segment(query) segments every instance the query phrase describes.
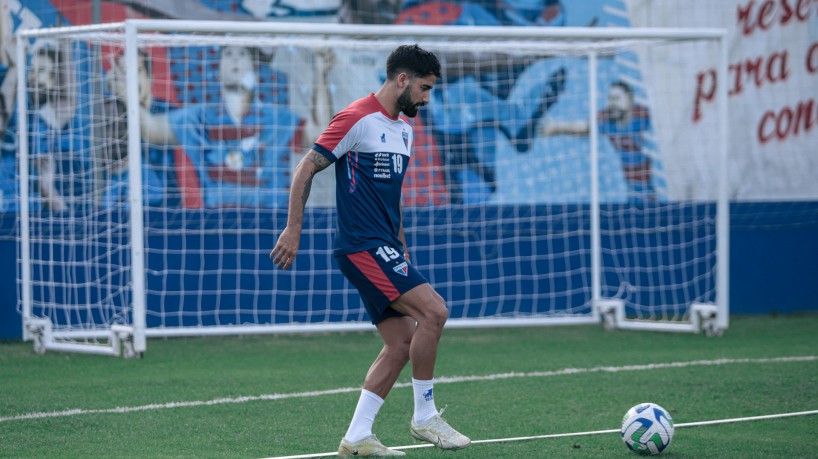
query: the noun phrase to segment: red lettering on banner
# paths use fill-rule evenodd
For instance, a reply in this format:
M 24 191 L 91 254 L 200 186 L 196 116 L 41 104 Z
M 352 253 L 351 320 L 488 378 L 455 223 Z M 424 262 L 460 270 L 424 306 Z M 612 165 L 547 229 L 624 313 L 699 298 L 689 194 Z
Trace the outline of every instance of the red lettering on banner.
M 743 35 L 747 36 L 759 29 L 765 31 L 770 29 L 777 23 L 783 25 L 788 25 L 794 18 L 799 22 L 804 22 L 809 18 L 810 10 L 814 4 L 814 0 L 766 0 L 756 3 L 756 0 L 751 0 L 743 6 L 741 5 L 737 6 L 737 23 Z
M 729 95 L 735 95 L 741 93 L 743 90 L 743 83 L 745 79 L 745 75 L 748 77 L 754 77 L 756 86 L 760 86 L 761 82 L 761 74 L 760 70 L 761 66 L 761 57 L 758 57 L 753 60 L 748 58 L 744 62 L 740 62 L 736 64 L 730 64 L 728 67 L 728 73 L 732 73 L 733 77 L 733 85 L 729 92 Z
M 807 20 L 809 15 L 812 2 L 809 0 L 798 0 L 796 10 L 796 15 L 799 20 L 803 22 Z
M 818 42 L 811 45 L 807 53 L 806 58 L 806 68 L 809 73 L 814 73 L 818 72 Z
M 768 0 L 762 4 L 759 12 L 758 19 L 758 25 L 760 29 L 764 30 L 768 30 L 772 26 L 774 18 L 775 6 L 772 1 Z
M 810 132 L 814 127 L 818 126 L 818 105 L 814 99 L 807 99 L 809 100 L 799 102 L 795 109 L 791 107 L 787 106 L 777 112 L 771 110 L 764 113 L 758 125 L 757 134 L 759 143 L 764 144 L 776 138 L 780 141 L 784 140 L 791 136 L 798 136 L 801 132 L 806 133 Z
M 751 0 L 747 5 L 743 7 L 740 4 L 738 7 L 738 23 L 741 27 L 742 32 L 744 35 L 748 35 L 752 33 L 752 29 L 750 25 L 750 19 L 751 11 L 754 2 Z
M 800 102 L 797 107 L 795 114 L 795 122 L 793 132 L 794 135 L 799 134 L 799 129 L 803 127 L 805 133 L 810 131 L 818 122 L 818 111 L 815 110 L 816 106 L 815 100 L 809 99 L 810 100 Z
M 766 72 L 766 77 L 769 82 L 773 83 L 786 80 L 789 76 L 788 61 L 788 50 L 783 50 L 785 51 L 772 53 L 767 61 Z
M 770 133 L 769 122 L 774 120 L 775 114 L 771 111 L 766 111 L 762 117 L 758 125 L 758 137 L 759 143 L 764 144 L 772 140 L 772 131 Z
M 790 107 L 786 107 L 780 111 L 776 119 L 775 129 L 776 137 L 780 140 L 784 139 L 791 128 L 792 124 L 793 115 L 792 111 Z
M 761 87 L 765 82 L 774 83 L 786 80 L 789 76 L 788 57 L 788 51 L 785 50 L 780 52 L 775 52 L 766 57 L 760 56 L 753 59 L 747 59 L 743 62 L 732 64 L 728 66 L 728 71 L 733 74 L 733 86 L 729 92 L 731 96 L 739 94 L 744 90 L 744 81 L 751 81 L 757 87 Z
M 789 62 L 789 54 L 787 50 L 774 52 L 767 56 L 761 56 L 746 59 L 728 66 L 728 80 L 731 85 L 728 91 L 728 96 L 734 96 L 742 93 L 745 88 L 745 84 L 749 83 L 758 89 L 767 83 L 771 84 L 786 81 L 790 75 Z M 696 79 L 696 90 L 694 104 L 693 121 L 698 122 L 702 116 L 702 102 L 711 102 L 715 96 L 718 83 L 715 69 L 709 69 L 697 74 Z M 811 53 L 817 55 L 816 59 L 818 60 L 818 49 Z M 818 68 L 818 61 L 814 65 Z
M 787 25 L 794 15 L 793 13 L 793 9 L 791 6 L 789 1 L 786 0 L 782 2 L 782 12 L 780 21 L 782 25 Z
M 709 102 L 714 98 L 717 86 L 717 81 L 716 70 L 711 69 L 704 72 L 699 72 L 697 75 L 696 91 L 694 104 L 693 121 L 697 122 L 702 118 L 701 109 L 702 101 Z

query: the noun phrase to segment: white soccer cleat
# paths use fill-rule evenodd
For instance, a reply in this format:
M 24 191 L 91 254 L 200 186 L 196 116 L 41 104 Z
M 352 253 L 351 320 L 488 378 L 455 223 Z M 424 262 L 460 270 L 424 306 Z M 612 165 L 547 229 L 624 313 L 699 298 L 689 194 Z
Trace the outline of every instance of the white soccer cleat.
M 339 445 L 338 457 L 394 457 L 405 456 L 405 452 L 390 449 L 386 447 L 377 439 L 375 435 L 371 435 L 356 443 L 350 443 L 344 438 Z
M 462 449 L 468 447 L 471 443 L 470 439 L 455 430 L 441 417 L 443 410 L 439 414 L 420 425 L 417 425 L 412 422 L 410 424 L 410 430 L 413 437 L 417 440 L 431 443 L 440 448 L 446 450 L 453 450 Z

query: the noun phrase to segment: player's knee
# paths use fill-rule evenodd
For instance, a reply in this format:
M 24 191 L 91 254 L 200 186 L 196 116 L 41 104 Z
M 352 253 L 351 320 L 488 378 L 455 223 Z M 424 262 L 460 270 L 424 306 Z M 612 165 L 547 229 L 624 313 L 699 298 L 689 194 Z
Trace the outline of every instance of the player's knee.
M 431 306 L 427 312 L 425 319 L 426 319 L 426 326 L 439 332 L 441 332 L 448 318 L 449 313 L 445 303 L 442 301 Z
M 410 345 L 411 341 L 390 346 L 387 348 L 387 352 L 391 360 L 397 363 L 404 365 L 409 361 L 410 357 Z
M 439 306 L 438 311 L 438 319 L 441 324 L 441 326 L 447 322 L 449 315 L 449 311 L 445 303 L 441 303 Z
M 390 346 L 392 348 L 391 350 L 395 359 L 403 362 L 404 364 L 409 361 L 410 355 L 410 350 L 412 339 L 412 335 L 408 335 L 403 339 L 402 339 Z

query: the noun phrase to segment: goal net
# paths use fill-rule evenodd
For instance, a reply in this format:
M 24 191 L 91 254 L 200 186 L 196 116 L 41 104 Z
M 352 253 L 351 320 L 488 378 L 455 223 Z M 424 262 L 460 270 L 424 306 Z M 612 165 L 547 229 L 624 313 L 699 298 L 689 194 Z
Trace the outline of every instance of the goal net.
M 727 283 L 726 110 L 721 110 L 694 136 L 680 129 L 691 115 L 698 95 L 692 62 L 707 63 L 721 76 L 726 69 L 722 32 L 709 30 L 392 27 L 178 21 L 143 21 L 119 24 L 24 31 L 18 37 L 18 108 L 21 182 L 20 295 L 26 337 L 43 349 L 120 354 L 144 352 L 146 337 L 365 329 L 372 327 L 358 295 L 336 267 L 332 254 L 335 225 L 335 180 L 332 168 L 316 176 L 306 213 L 300 250 L 291 272 L 276 269 L 267 256 L 286 223 L 291 172 L 335 112 L 381 87 L 387 54 L 399 44 L 417 43 L 439 55 L 443 71 L 427 105 L 412 121 L 415 139 L 404 185 L 403 215 L 412 261 L 451 307 L 449 326 L 483 326 L 592 323 L 676 331 L 723 330 L 727 325 Z M 711 88 L 707 101 L 724 106 L 723 89 Z

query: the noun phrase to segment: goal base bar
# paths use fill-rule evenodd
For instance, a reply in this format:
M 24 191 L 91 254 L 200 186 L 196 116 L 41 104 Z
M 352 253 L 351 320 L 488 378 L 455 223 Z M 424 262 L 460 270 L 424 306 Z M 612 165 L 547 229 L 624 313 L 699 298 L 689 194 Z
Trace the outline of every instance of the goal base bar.
M 50 320 L 46 318 L 30 318 L 25 321 L 24 326 L 28 334 L 34 342 L 35 353 L 43 354 L 47 351 L 70 352 L 101 355 L 118 356 L 122 355 L 126 358 L 137 358 L 141 356 L 135 352 L 133 345 L 133 327 L 118 325 L 112 326 L 110 330 L 97 332 L 92 334 L 63 333 L 53 330 L 53 326 Z M 72 341 L 77 339 L 107 339 L 107 343 L 103 342 L 97 343 Z
M 603 320 L 606 329 L 613 330 L 613 329 L 651 331 L 677 332 L 684 333 L 699 333 L 704 331 L 707 336 L 722 336 L 724 329 L 718 325 L 718 308 L 716 304 L 700 303 L 693 303 L 690 307 L 689 322 L 671 321 L 657 321 L 634 319 L 627 318 L 625 314 L 625 304 L 623 300 L 617 299 L 601 299 L 596 304 L 596 309 Z

